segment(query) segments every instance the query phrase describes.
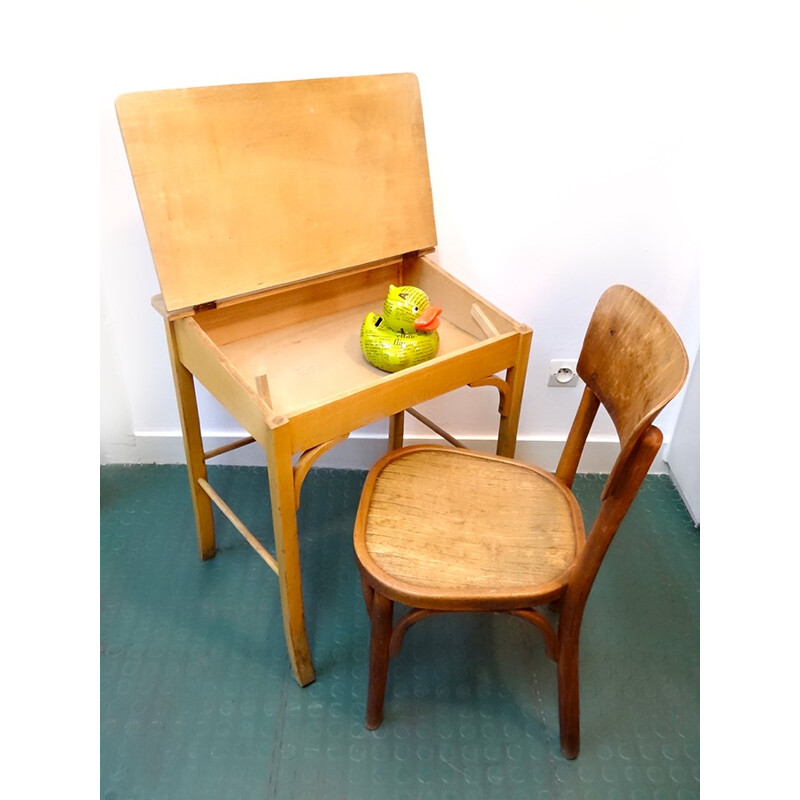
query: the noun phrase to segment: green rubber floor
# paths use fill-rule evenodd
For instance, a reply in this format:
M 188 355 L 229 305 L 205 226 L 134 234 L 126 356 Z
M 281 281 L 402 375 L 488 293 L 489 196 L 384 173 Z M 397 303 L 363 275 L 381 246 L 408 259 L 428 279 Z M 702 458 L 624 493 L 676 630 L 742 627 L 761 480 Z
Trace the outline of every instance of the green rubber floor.
M 368 627 L 352 552 L 351 531 L 365 472 L 313 469 L 304 484 L 300 520 L 307 626 L 318 679 L 303 690 L 292 679 L 283 638 L 277 583 L 272 573 L 223 516 L 217 519 L 218 556 L 202 563 L 197 555 L 185 467 L 177 466 L 114 466 L 101 467 L 101 796 L 103 800 L 325 798 L 468 800 L 472 798 L 567 799 L 697 798 L 699 792 L 699 534 L 668 477 L 649 476 L 610 549 L 586 608 L 581 644 L 581 753 L 576 761 L 565 761 L 559 749 L 555 666 L 546 658 L 538 630 L 508 615 L 440 615 L 415 625 L 391 666 L 383 726 L 373 733 L 364 729 Z M 271 547 L 267 477 L 263 468 L 210 467 L 210 481 L 253 532 Z M 600 477 L 578 476 L 575 490 L 588 516 L 597 508 Z

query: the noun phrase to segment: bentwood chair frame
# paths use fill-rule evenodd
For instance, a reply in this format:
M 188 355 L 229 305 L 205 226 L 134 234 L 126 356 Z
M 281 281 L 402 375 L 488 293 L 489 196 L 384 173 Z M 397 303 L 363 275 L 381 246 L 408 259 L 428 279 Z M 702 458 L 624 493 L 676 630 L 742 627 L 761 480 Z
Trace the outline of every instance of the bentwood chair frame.
M 429 615 L 445 611 L 503 611 L 525 618 L 542 632 L 548 657 L 557 663 L 561 749 L 568 759 L 579 753 L 579 636 L 586 602 L 605 554 L 661 446 L 663 433 L 651 423 L 683 386 L 688 370 L 688 358 L 679 336 L 661 312 L 640 294 L 625 286 L 613 286 L 602 295 L 591 318 L 576 370 L 586 385 L 555 474 L 512 459 L 438 446 L 407 447 L 388 454 L 369 471 L 355 523 L 354 544 L 371 625 L 369 684 L 366 724 L 372 730 L 381 724 L 390 657 L 398 653 L 408 627 Z M 600 509 L 587 535 L 578 503 L 571 490 L 588 435 L 601 404 L 607 409 L 619 436 L 620 452 L 602 490 Z M 544 525 L 537 531 L 537 510 L 519 511 L 519 520 L 508 507 L 529 488 L 534 501 L 557 516 L 558 542 Z M 519 556 L 513 554 L 527 529 L 534 547 L 538 535 L 550 566 L 525 562 L 523 541 Z M 492 562 L 502 563 L 508 552 L 514 577 L 492 573 Z M 547 605 L 559 612 L 556 626 L 536 608 Z M 394 602 L 411 607 L 395 626 Z M 445 478 L 435 474 L 445 466 L 453 477 L 450 495 Z M 416 500 L 412 518 L 407 518 L 403 498 Z M 445 549 L 459 571 L 448 577 Z M 458 492 L 459 470 L 464 473 L 465 488 Z M 517 573 L 527 569 L 527 586 Z M 489 531 L 475 530 L 482 523 Z

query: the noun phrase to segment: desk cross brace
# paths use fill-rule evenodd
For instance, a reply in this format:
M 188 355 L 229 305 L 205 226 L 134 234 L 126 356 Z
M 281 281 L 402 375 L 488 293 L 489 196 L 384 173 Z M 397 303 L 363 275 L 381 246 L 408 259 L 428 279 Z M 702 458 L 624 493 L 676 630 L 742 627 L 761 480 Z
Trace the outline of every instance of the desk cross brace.
M 511 388 L 508 382 L 494 375 L 468 384 L 472 388 L 483 386 L 493 386 L 497 388 L 500 396 L 499 411 L 501 417 L 508 417 Z M 405 411 L 457 448 L 467 449 L 467 446 L 428 418 L 412 407 Z
M 197 483 L 209 497 L 224 515 L 272 570 L 278 576 L 279 567 L 276 559 L 263 545 L 213 488 L 205 478 L 198 478 Z M 293 469 L 296 505 L 299 509 L 301 486 L 313 463 L 325 452 L 348 437 L 349 433 L 332 440 L 325 442 L 302 453 Z M 204 453 L 204 460 L 255 442 L 251 436 Z
M 221 497 L 210 485 L 206 479 L 198 478 L 197 483 L 201 487 L 220 510 L 229 520 L 240 534 L 244 537 L 251 546 L 273 571 L 276 575 L 279 574 L 279 568 L 276 560 L 224 501 Z

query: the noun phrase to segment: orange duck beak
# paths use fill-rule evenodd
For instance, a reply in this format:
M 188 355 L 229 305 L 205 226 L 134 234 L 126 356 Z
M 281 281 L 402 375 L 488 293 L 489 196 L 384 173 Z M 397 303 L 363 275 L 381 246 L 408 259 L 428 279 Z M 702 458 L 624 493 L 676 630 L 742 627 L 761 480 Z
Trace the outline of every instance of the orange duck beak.
M 435 331 L 438 327 L 440 323 L 440 316 L 442 312 L 442 308 L 437 306 L 429 305 L 417 318 L 414 323 L 416 331 L 430 332 Z

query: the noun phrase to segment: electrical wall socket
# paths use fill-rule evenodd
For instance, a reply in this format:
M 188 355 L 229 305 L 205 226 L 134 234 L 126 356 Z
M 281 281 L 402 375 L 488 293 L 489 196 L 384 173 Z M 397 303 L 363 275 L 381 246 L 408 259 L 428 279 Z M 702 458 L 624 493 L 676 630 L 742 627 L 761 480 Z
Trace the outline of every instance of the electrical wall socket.
M 576 371 L 577 365 L 577 359 L 562 359 L 551 361 L 548 375 L 548 381 L 547 385 L 550 387 L 573 387 L 577 385 L 578 381 L 578 375 Z

